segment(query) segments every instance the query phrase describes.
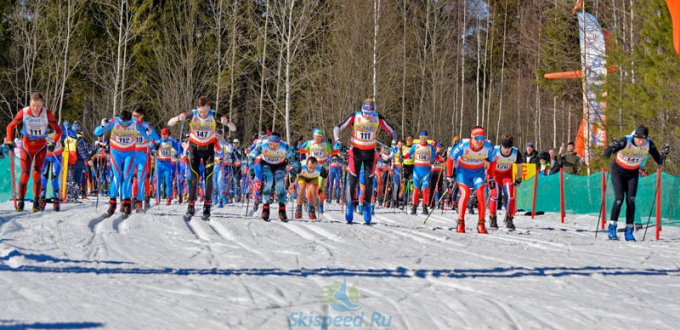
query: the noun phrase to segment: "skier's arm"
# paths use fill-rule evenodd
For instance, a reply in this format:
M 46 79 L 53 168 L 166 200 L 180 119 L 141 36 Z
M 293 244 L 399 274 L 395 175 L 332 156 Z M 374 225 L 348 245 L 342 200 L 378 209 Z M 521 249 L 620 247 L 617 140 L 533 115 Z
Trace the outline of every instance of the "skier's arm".
M 145 139 L 150 141 L 149 135 L 147 134 L 145 125 L 144 125 L 140 122 L 135 122 L 135 123 L 138 133 L 142 135 Z
M 380 125 L 384 130 L 390 134 L 392 140 L 396 140 L 397 139 L 397 135 L 396 131 L 388 121 L 381 115 L 379 115 L 379 121 Z
M 605 157 L 609 158 L 617 152 L 625 147 L 627 143 L 627 139 L 624 137 L 619 140 L 615 140 L 611 142 L 607 148 L 605 149 L 604 154 Z
M 650 144 L 649 153 L 650 155 L 658 165 L 661 165 L 662 163 L 662 157 L 654 143 L 650 140 Z
M 415 152 L 416 145 L 413 145 L 406 154 L 403 155 L 404 160 L 405 159 L 409 159 L 413 157 L 413 153 Z
M 154 127 L 149 124 L 148 127 L 149 128 L 151 133 L 149 136 L 150 137 L 149 141 L 154 144 L 160 141 L 160 137 L 155 130 Z
M 115 123 L 115 118 L 110 119 L 106 118 L 104 120 L 103 118 L 101 125 L 95 128 L 94 133 L 95 136 L 101 136 L 105 133 L 109 131 L 114 127 Z
M 334 127 L 333 134 L 334 134 L 334 138 L 335 142 L 340 140 L 340 135 L 341 131 L 348 127 L 352 124 L 354 123 L 355 114 L 353 113 L 342 122 Z
M 431 159 L 430 164 L 433 165 L 437 159 L 438 155 L 437 157 L 436 149 L 433 147 L 431 147 Z
M 193 112 L 185 113 L 183 112 L 176 116 L 171 118 L 168 122 L 167 125 L 171 127 L 177 124 L 178 122 L 183 121 L 189 119 L 191 119 L 193 115 Z M 182 116 L 186 117 L 183 119 L 180 117 Z
M 295 157 L 294 148 L 291 146 L 287 146 L 286 156 L 289 162 L 289 167 L 290 165 L 292 169 L 291 173 L 298 173 L 299 165 Z
M 51 111 L 47 111 L 47 115 L 49 126 L 53 129 L 55 133 L 53 141 L 47 141 L 50 142 L 54 142 L 55 144 L 61 141 L 62 134 L 62 130 L 58 123 L 57 123 L 56 119 Z
M 13 141 L 13 136 L 14 130 L 23 120 L 23 111 L 19 111 L 15 117 L 8 125 L 6 131 L 6 141 L 14 142 Z

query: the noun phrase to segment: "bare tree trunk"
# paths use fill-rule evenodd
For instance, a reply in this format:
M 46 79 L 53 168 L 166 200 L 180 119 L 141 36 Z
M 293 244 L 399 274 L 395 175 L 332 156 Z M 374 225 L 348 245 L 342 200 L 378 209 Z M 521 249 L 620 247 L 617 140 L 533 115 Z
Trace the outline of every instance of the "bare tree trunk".
M 239 2 L 237 1 L 231 4 L 232 8 L 232 14 L 231 18 L 232 22 L 231 41 L 231 49 L 230 72 L 230 85 L 229 108 L 229 119 L 233 121 L 233 101 L 235 90 L 235 74 L 236 68 L 235 61 L 237 45 L 236 44 L 237 42 L 236 37 L 238 32 L 236 26 L 237 18 L 237 11 Z
M 464 0 L 463 11 L 463 20 L 461 38 L 462 36 L 461 59 L 461 104 L 460 111 L 459 130 L 462 134 L 463 128 L 463 123 L 465 110 L 464 106 L 465 96 L 465 62 L 466 46 L 466 42 L 467 6 L 467 0 Z
M 114 84 L 113 107 L 113 116 L 115 117 L 118 111 L 118 98 L 120 90 L 119 90 L 121 75 L 122 54 L 123 38 L 124 33 L 123 30 L 123 19 L 125 7 L 127 0 L 120 0 L 119 3 L 119 25 L 118 23 L 119 32 L 117 48 L 116 67 L 116 72 Z
M 501 76 L 499 90 L 500 88 L 498 119 L 497 123 L 496 136 L 496 140 L 499 140 L 500 125 L 502 117 L 503 109 L 504 86 L 505 68 L 505 54 L 506 50 L 507 18 L 507 0 L 505 0 L 504 18 L 503 33 L 502 57 L 501 62 Z
M 556 108 L 557 102 L 557 98 L 555 95 L 553 98 L 553 147 L 557 147 L 558 146 L 557 137 L 557 106 Z
M 292 39 L 292 31 L 293 9 L 295 0 L 291 0 L 289 7 L 288 14 L 287 28 L 286 49 L 285 77 L 285 117 L 286 137 L 286 141 L 290 142 L 290 95 L 291 91 L 290 86 L 290 77 L 291 55 L 291 48 L 290 50 Z
M 477 57 L 476 80 L 475 90 L 476 98 L 476 118 L 475 125 L 480 125 L 480 95 L 479 91 L 481 60 L 481 55 L 480 57 L 481 50 L 481 46 L 480 17 L 479 19 L 480 14 L 476 12 L 477 20 L 476 28 L 477 32 L 476 34 L 477 44 L 477 52 L 476 57 Z
M 71 0 L 67 0 L 67 28 L 66 37 L 64 50 L 63 65 L 62 73 L 61 86 L 59 98 L 58 115 L 58 121 L 61 122 L 62 116 L 62 111 L 64 95 L 65 88 L 67 76 L 68 66 L 68 62 L 69 46 L 71 35 L 71 31 L 72 9 Z
M 380 0 L 374 0 L 373 4 L 374 10 L 373 17 L 374 15 L 374 24 L 373 47 L 373 60 L 372 58 L 373 66 L 373 78 L 372 82 L 373 86 L 373 98 L 377 105 L 377 91 L 378 87 L 377 82 L 377 62 L 378 42 L 378 38 L 380 15 Z
M 405 115 L 406 107 L 405 103 L 406 91 L 406 26 L 407 22 L 406 17 L 406 0 L 401 1 L 403 5 L 402 18 L 402 25 L 403 29 L 402 34 L 402 82 L 401 105 L 401 138 L 404 138 L 405 134 Z
M 263 38 L 263 51 L 261 59 L 261 71 L 260 88 L 259 109 L 258 132 L 262 130 L 262 125 L 264 106 L 263 107 L 264 91 L 264 87 L 266 71 L 266 58 L 267 54 L 268 34 L 267 36 L 268 30 L 269 18 L 271 14 L 269 10 L 269 0 L 266 0 L 265 10 L 266 14 L 265 18 L 265 22 Z
M 423 46 L 420 64 L 421 73 L 420 78 L 421 84 L 420 89 L 419 102 L 419 106 L 418 111 L 421 115 L 414 114 L 417 119 L 417 125 L 416 127 L 419 132 L 421 129 L 421 120 L 423 116 L 424 112 L 423 106 L 425 94 L 425 81 L 427 62 L 427 45 L 429 32 L 430 18 L 430 11 L 431 1 L 429 0 L 426 3 L 426 14 L 425 12 L 426 19 L 425 28 L 425 32 L 423 40 Z
M 215 110 L 219 112 L 219 108 L 221 97 L 221 78 L 223 69 L 222 66 L 222 19 L 224 10 L 223 9 L 223 0 L 219 0 L 218 10 L 219 10 L 215 18 L 216 28 L 216 34 L 217 44 L 216 49 L 217 57 L 216 55 L 217 73 L 215 105 Z M 231 116 L 228 120 L 232 120 Z

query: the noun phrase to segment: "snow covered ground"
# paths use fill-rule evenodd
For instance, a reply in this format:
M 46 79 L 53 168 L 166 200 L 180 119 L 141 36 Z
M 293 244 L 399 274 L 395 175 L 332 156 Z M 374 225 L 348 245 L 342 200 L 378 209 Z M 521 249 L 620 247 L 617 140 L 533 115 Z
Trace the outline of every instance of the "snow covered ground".
M 516 218 L 518 232 L 496 230 L 485 236 L 475 234 L 474 221 L 468 221 L 468 234 L 455 234 L 452 212 L 435 212 L 425 227 L 422 223 L 424 216 L 408 216 L 401 211 L 377 209 L 374 226 L 345 225 L 338 206 L 332 204 L 322 220 L 264 223 L 259 216 L 248 218 L 241 204 L 215 209 L 209 224 L 196 217 L 189 225 L 181 219 L 186 205 L 158 206 L 122 221 L 119 215 L 98 223 L 97 218 L 106 209 L 103 202 L 95 212 L 93 200 L 78 205 L 64 205 L 61 213 L 16 214 L 9 202 L 0 205 L 0 328 L 79 328 L 100 327 L 118 329 L 319 329 L 323 328 L 426 329 L 492 328 L 497 329 L 571 329 L 580 328 L 677 329 L 680 324 L 680 228 L 665 227 L 660 241 L 652 241 L 653 231 L 648 232 L 646 242 L 609 242 L 604 233 L 594 238 L 595 218 L 569 216 L 563 226 L 556 215 Z

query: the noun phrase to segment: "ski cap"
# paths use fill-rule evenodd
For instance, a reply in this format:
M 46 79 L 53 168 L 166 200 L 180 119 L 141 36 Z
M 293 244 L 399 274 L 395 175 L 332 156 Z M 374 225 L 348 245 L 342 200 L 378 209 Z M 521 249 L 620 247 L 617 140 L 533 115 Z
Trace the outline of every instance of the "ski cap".
M 313 135 L 316 136 L 323 136 L 324 134 L 324 133 L 321 129 L 315 128 L 313 131 Z
M 342 149 L 342 143 L 340 141 L 336 141 L 333 145 L 333 149 L 335 150 L 339 150 Z
M 80 133 L 81 129 L 80 124 L 78 122 L 74 122 L 71 126 L 71 129 L 76 133 Z
M 362 113 L 365 115 L 375 115 L 375 106 L 374 101 L 372 98 L 368 98 L 364 100 L 362 106 Z
M 526 147 L 530 147 L 535 149 L 535 147 L 534 143 L 530 141 L 531 142 L 527 142 L 526 144 Z
M 486 138 L 486 131 L 481 127 L 476 127 L 472 129 L 471 136 L 474 140 L 479 140 L 477 141 L 485 140 Z
M 241 142 L 237 139 L 234 139 L 233 142 L 233 144 L 237 144 Z
M 268 138 L 268 142 L 273 143 L 277 143 L 281 142 L 281 137 L 277 134 L 273 133 L 275 134 L 271 134 Z
M 427 131 L 423 131 L 419 133 L 419 137 L 422 136 L 428 136 L 428 132 Z
M 161 135 L 170 135 L 170 132 L 168 128 L 163 128 L 161 131 Z
M 635 129 L 634 133 L 634 137 L 643 138 L 647 138 L 648 136 L 648 128 L 642 125 Z

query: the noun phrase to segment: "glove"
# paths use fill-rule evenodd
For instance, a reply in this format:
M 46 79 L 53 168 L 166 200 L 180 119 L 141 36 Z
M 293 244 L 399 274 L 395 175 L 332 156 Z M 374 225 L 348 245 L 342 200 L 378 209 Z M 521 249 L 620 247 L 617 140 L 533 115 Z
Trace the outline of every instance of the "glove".
M 448 179 L 447 177 L 447 184 L 448 188 L 453 188 L 453 187 L 455 183 L 455 179 L 453 177 L 449 177 Z
M 515 185 L 517 185 L 521 184 L 522 180 L 522 177 L 521 176 L 517 176 L 515 180 Z
M 55 148 L 55 144 L 54 142 L 51 142 L 47 143 L 47 144 L 46 148 L 48 152 L 53 152 Z
M 666 143 L 663 147 L 661 153 L 662 154 L 665 156 L 669 154 L 670 152 L 670 147 L 668 143 Z
M 103 120 L 102 118 L 101 125 L 101 126 L 105 126 L 108 125 L 109 121 L 109 119 L 108 118 L 104 118 Z
M 13 141 L 5 141 L 5 145 L 6 145 L 9 150 L 10 148 L 10 150 L 15 148 L 15 145 Z
M 326 168 L 322 168 L 320 174 L 321 177 L 325 179 L 328 175 L 328 170 L 327 172 Z
M 622 141 L 613 140 L 609 143 L 609 147 L 612 148 L 622 148 L 626 145 L 622 145 Z
M 496 183 L 493 177 L 489 177 L 491 178 L 488 178 L 487 182 L 489 189 L 495 189 L 496 187 Z

